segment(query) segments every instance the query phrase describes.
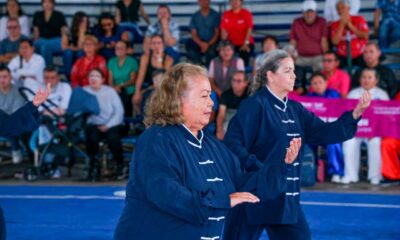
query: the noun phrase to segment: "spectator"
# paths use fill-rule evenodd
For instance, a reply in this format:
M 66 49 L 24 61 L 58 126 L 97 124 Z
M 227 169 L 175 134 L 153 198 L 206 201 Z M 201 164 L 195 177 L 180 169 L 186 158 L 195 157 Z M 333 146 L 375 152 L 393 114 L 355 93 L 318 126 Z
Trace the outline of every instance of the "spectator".
M 175 21 L 171 19 L 171 12 L 169 7 L 164 4 L 158 5 L 157 14 L 157 22 L 149 26 L 146 32 L 144 41 L 143 46 L 145 52 L 149 52 L 150 48 L 151 37 L 155 35 L 161 35 L 166 47 L 165 49 L 166 53 L 174 59 L 174 63 L 179 62 L 180 57 L 179 48 L 179 44 L 180 36 L 179 25 Z
M 18 88 L 11 83 L 12 79 L 10 70 L 6 67 L 0 65 L 0 111 L 1 111 L 9 115 L 14 112 L 25 104 L 25 99 L 19 94 Z M 12 137 L 8 139 L 10 139 L 12 152 L 12 161 L 15 165 L 22 161 L 22 157 L 19 143 L 20 137 Z M 22 138 L 26 139 L 28 137 L 22 137 Z M 24 136 L 27 134 L 23 135 Z
M 340 143 L 332 144 L 326 145 L 327 156 L 328 166 L 328 172 L 332 177 L 332 182 L 336 182 L 336 183 L 340 182 L 340 178 L 344 175 L 344 167 L 343 150 L 341 142 Z M 322 74 L 317 72 L 312 75 L 310 80 L 311 86 L 311 91 L 307 95 L 311 97 L 334 98 L 340 98 L 340 94 L 336 90 L 329 88 L 326 77 Z M 313 146 L 314 152 L 315 153 L 318 151 L 316 146 Z
M 400 180 L 400 163 L 399 159 L 400 155 L 400 139 L 396 138 L 395 138 L 386 137 L 382 139 L 381 147 L 382 157 L 382 174 L 384 178 L 391 180 Z M 400 92 L 396 95 L 395 100 L 400 100 Z
M 117 42 L 121 40 L 122 34 L 124 33 L 123 28 L 116 24 L 113 16 L 109 13 L 102 13 L 99 18 L 99 21 L 97 26 L 95 35 L 99 41 L 99 54 L 103 56 L 107 60 L 114 56 L 115 52 L 115 46 Z
M 138 25 L 139 20 L 139 14 L 145 21 L 150 26 L 150 20 L 145 10 L 141 0 L 118 0 L 115 5 L 116 12 L 115 13 L 115 22 L 131 33 L 130 40 L 132 42 L 143 42 L 143 34 Z
M 296 49 L 293 45 L 289 44 L 288 44 L 284 46 L 283 45 L 282 50 L 286 51 L 293 60 L 295 65 L 295 67 L 294 72 L 296 76 L 295 81 L 294 89 L 293 91 L 289 93 L 289 97 L 295 95 L 300 96 L 305 94 L 309 88 L 309 83 L 307 77 L 307 73 L 305 68 L 298 67 L 296 64 L 297 58 L 298 58 L 298 54 Z
M 241 101 L 248 97 L 248 84 L 249 82 L 244 71 L 238 71 L 233 74 L 232 81 L 232 87 L 228 90 L 222 93 L 220 100 L 220 104 L 218 108 L 217 122 L 217 126 L 216 135 L 218 139 L 223 140 L 226 131 L 230 120 L 236 113 L 237 108 L 238 108 Z
M 18 19 L 12 18 L 8 18 L 7 23 L 7 27 L 8 37 L 2 41 L 0 41 L 0 64 L 8 64 L 11 59 L 15 57 L 18 53 L 19 44 L 22 39 L 26 39 L 26 37 L 22 35 L 21 34 L 20 28 L 19 24 Z
M 117 164 L 116 177 L 121 180 L 125 177 L 123 169 L 123 152 L 121 140 L 122 128 L 124 112 L 122 103 L 116 91 L 112 87 L 104 85 L 105 77 L 102 70 L 95 68 L 89 71 L 88 77 L 90 85 L 83 88 L 90 93 L 96 96 L 100 107 L 100 113 L 97 115 L 93 115 L 88 118 L 87 125 L 85 131 L 87 152 L 90 158 L 87 180 L 94 181 L 98 181 L 100 178 L 100 163 L 98 158 L 99 142 L 103 139 L 105 139 Z
M 227 91 L 231 86 L 231 80 L 234 72 L 239 71 L 245 71 L 244 63 L 242 59 L 234 56 L 234 46 L 230 42 L 225 40 L 220 42 L 218 46 L 219 56 L 213 59 L 210 64 L 209 71 L 210 82 L 213 90 L 217 93 L 218 97 L 221 97 L 223 91 Z
M 244 60 L 245 65 L 248 66 L 250 57 L 253 52 L 254 48 L 254 39 L 252 35 L 253 26 L 253 17 L 251 13 L 246 8 L 242 8 L 243 0 L 230 0 L 231 9 L 224 12 L 222 17 L 221 24 L 221 39 L 231 41 L 235 47 L 235 51 L 239 53 L 240 58 Z
M 92 69 L 97 68 L 101 70 L 104 76 L 107 76 L 107 71 L 106 60 L 101 56 L 97 54 L 98 42 L 97 38 L 91 35 L 86 35 L 83 42 L 83 50 L 85 55 L 77 60 L 73 66 L 70 76 L 71 80 L 71 84 L 73 88 L 80 86 L 85 86 L 89 84 L 88 78 L 88 74 Z
M 62 37 L 63 62 L 66 75 L 70 74 L 72 67 L 74 61 L 84 55 L 83 48 L 83 43 L 86 35 L 89 34 L 89 18 L 83 11 L 79 11 L 74 14 L 72 21 L 72 25 L 70 29 L 67 34 L 63 34 Z
M 334 22 L 338 20 L 339 20 L 339 16 L 336 10 L 336 5 L 338 0 L 325 0 L 324 13 L 324 17 L 326 21 L 327 21 L 329 25 Z M 350 5 L 350 15 L 358 15 L 360 9 L 361 3 L 361 1 L 359 0 L 351 0 L 349 1 Z
M 27 37 L 31 36 L 30 35 L 30 26 L 28 17 L 25 15 L 18 0 L 7 0 L 6 7 L 6 12 L 5 16 L 1 17 L 0 22 L 0 41 L 1 41 L 5 39 L 9 36 L 7 30 L 8 19 L 11 18 L 17 19 L 19 23 L 20 29 L 21 34 Z
M 210 62 L 216 55 L 216 45 L 219 39 L 219 35 L 220 15 L 214 9 L 210 8 L 210 0 L 198 0 L 198 2 L 200 9 L 192 15 L 190 22 L 191 38 L 188 39 L 186 45 L 187 58 L 194 63 L 200 64 L 204 64 L 201 57 L 205 57 L 205 65 L 208 66 Z
M 264 54 L 272 50 L 278 49 L 279 47 L 279 43 L 277 38 L 273 35 L 267 35 L 263 38 L 262 43 L 262 50 L 263 52 L 257 55 L 254 62 L 253 67 L 253 76 L 255 76 L 258 69 L 261 67 L 263 59 L 264 59 Z
M 312 71 L 315 72 L 322 70 L 322 54 L 328 50 L 328 30 L 325 19 L 322 18 L 317 15 L 317 3 L 313 0 L 307 0 L 303 2 L 303 16 L 295 19 L 292 25 L 290 35 L 290 43 L 297 48 L 298 55 L 296 62 L 296 66 L 301 67 L 312 67 Z
M 323 70 L 322 72 L 328 80 L 328 88 L 334 89 L 335 90 L 339 93 L 342 98 L 346 98 L 347 95 L 350 89 L 350 76 L 344 71 L 338 68 L 340 63 L 339 62 L 338 56 L 333 52 L 327 51 L 323 56 Z
M 45 63 L 43 58 L 39 55 L 34 52 L 34 47 L 32 41 L 26 39 L 20 40 L 19 50 L 19 54 L 11 60 L 8 66 L 11 72 L 14 84 L 18 87 L 22 86 L 30 89 L 35 92 L 40 88 L 43 83 L 43 70 L 45 67 Z
M 152 77 L 153 83 L 152 85 L 143 91 L 143 100 L 141 106 L 141 113 L 145 114 L 145 108 L 149 101 L 154 91 L 159 88 L 162 82 L 163 76 L 164 75 L 166 71 L 163 69 L 155 69 L 157 70 L 153 71 Z M 140 116 L 143 118 L 144 116 L 145 115 Z
M 107 65 L 108 71 L 108 85 L 112 86 L 120 96 L 123 103 L 125 112 L 125 116 L 132 117 L 132 110 L 133 108 L 132 103 L 132 99 L 135 88 L 134 83 L 135 85 L 138 69 L 137 60 L 127 55 L 128 44 L 124 41 L 120 41 L 116 43 L 115 52 L 116 57 L 110 59 Z
M 61 36 L 66 33 L 67 29 L 67 25 L 63 13 L 56 10 L 54 10 L 55 0 L 41 0 L 43 11 L 38 11 L 34 13 L 33 19 L 33 23 L 35 44 L 35 48 L 36 52 L 42 55 L 45 60 L 46 65 L 53 65 L 53 55 L 62 52 L 61 41 Z
M 47 102 L 43 103 L 48 107 L 46 108 L 40 106 L 39 111 L 43 115 L 42 122 L 53 121 L 55 116 L 63 116 L 67 111 L 72 92 L 72 90 L 69 84 L 64 82 L 60 82 L 60 78 L 56 67 L 49 66 L 44 69 L 44 82 L 46 86 L 50 84 L 51 88 L 51 91 L 48 97 Z M 42 124 L 39 128 L 39 145 L 47 144 L 53 136 L 49 129 L 47 128 L 46 124 Z M 57 161 L 51 163 L 52 172 L 51 170 L 51 178 L 61 178 L 61 173 Z M 52 102 L 52 104 L 47 104 L 48 100 Z M 51 125 L 55 123 L 49 123 Z
M 380 61 L 381 53 L 379 46 L 376 43 L 368 42 L 363 52 L 364 64 L 360 66 L 354 74 L 352 78 L 352 88 L 358 87 L 360 85 L 359 81 L 361 73 L 365 68 L 372 68 L 376 70 L 379 76 L 378 86 L 384 90 L 389 94 L 390 98 L 394 98 L 399 88 L 398 84 L 399 84 L 394 73 L 391 69 L 387 67 L 382 65 Z
M 341 62 L 341 66 L 346 66 L 346 62 L 348 67 L 355 65 L 360 66 L 362 63 L 362 53 L 368 40 L 369 35 L 368 30 L 368 26 L 366 20 L 361 16 L 356 16 L 350 15 L 350 7 L 349 0 L 339 0 L 336 5 L 337 11 L 340 17 L 340 19 L 332 24 L 331 29 L 331 34 L 332 44 L 337 47 L 337 54 L 339 55 Z M 351 73 L 351 69 L 349 67 L 349 73 Z M 348 50 L 348 44 L 351 47 Z
M 345 174 L 341 181 L 344 184 L 348 184 L 354 182 L 358 182 L 359 178 L 360 152 L 360 147 L 362 142 L 366 143 L 368 147 L 368 178 L 371 184 L 375 185 L 379 184 L 382 179 L 381 170 L 381 137 L 373 137 L 368 139 L 364 138 L 355 137 L 343 143 L 345 166 Z M 360 84 L 361 86 L 351 91 L 348 96 L 349 99 L 356 99 L 360 97 L 364 91 L 370 91 L 373 100 L 389 100 L 388 94 L 383 90 L 378 87 L 378 77 L 376 69 L 369 69 L 367 68 L 362 71 L 361 75 Z
M 151 85 L 152 85 L 152 76 L 153 72 L 157 69 L 163 69 L 168 70 L 172 65 L 174 60 L 168 55 L 164 49 L 164 45 L 163 38 L 159 35 L 155 35 L 150 38 L 150 49 L 149 53 L 145 53 L 141 56 L 140 61 L 138 76 L 136 83 L 135 92 L 133 98 L 134 103 L 138 113 L 140 113 L 140 104 L 142 100 L 142 91 Z
M 389 48 L 390 44 L 400 39 L 400 30 L 399 26 L 400 22 L 400 1 L 396 0 L 378 0 L 376 4 L 376 9 L 374 15 L 374 34 L 378 37 L 379 41 L 379 46 L 382 48 Z

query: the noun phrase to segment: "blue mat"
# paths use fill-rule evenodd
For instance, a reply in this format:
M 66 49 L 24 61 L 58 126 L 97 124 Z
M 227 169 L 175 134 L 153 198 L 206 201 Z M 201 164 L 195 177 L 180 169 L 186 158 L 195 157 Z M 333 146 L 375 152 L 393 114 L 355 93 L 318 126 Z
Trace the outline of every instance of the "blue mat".
M 121 187 L 79 187 L 75 186 L 57 187 L 42 186 L 38 187 L 18 186 L 0 186 L 0 203 L 3 208 L 7 224 L 8 240 L 34 240 L 61 239 L 65 240 L 74 239 L 112 239 L 113 232 L 124 204 L 123 197 L 114 196 L 115 191 L 125 190 Z M 315 192 L 302 192 L 302 204 L 312 232 L 313 239 L 324 240 L 362 240 L 367 239 L 400 240 L 400 195 L 358 194 L 350 194 Z M 261 239 L 268 239 L 264 233 Z

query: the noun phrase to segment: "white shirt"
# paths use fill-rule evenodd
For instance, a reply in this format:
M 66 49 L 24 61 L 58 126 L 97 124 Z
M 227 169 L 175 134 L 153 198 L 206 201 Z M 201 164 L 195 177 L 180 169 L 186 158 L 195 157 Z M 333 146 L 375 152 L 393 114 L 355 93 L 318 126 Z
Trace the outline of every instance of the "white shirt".
M 9 70 L 10 69 L 14 84 L 19 87 L 23 86 L 30 89 L 35 92 L 41 87 L 43 86 L 43 71 L 45 67 L 45 62 L 42 56 L 34 53 L 31 58 L 27 61 L 23 60 L 19 55 L 13 58 L 8 65 Z M 20 76 L 34 76 L 34 78 L 29 77 L 22 80 Z
M 327 0 L 325 1 L 324 12 L 324 18 L 325 18 L 327 22 L 333 22 L 339 20 L 339 18 L 336 7 L 337 0 Z M 361 1 L 359 0 L 350 0 L 350 15 L 358 15 L 361 5 Z
M 19 17 L 19 22 L 21 29 L 21 34 L 27 37 L 29 37 L 31 36 L 29 20 L 27 16 L 24 15 Z M 8 37 L 7 28 L 7 24 L 8 18 L 9 17 L 5 16 L 0 19 L 0 42 Z
M 237 71 L 245 71 L 244 61 L 240 58 L 238 58 L 236 63 L 236 67 Z M 214 61 L 211 61 L 209 68 L 209 72 L 208 73 L 210 78 L 215 78 L 215 70 Z M 228 69 L 227 67 L 223 66 L 223 73 L 224 77 L 226 76 Z
M 369 90 L 369 91 L 371 94 L 372 100 L 390 100 L 389 96 L 386 91 L 378 87 L 375 87 Z M 350 91 L 347 97 L 349 99 L 359 99 L 365 91 L 362 87 L 358 87 Z
M 51 92 L 48 98 L 48 100 L 52 101 L 56 106 L 55 106 L 48 104 L 46 105 L 51 109 L 60 108 L 64 110 L 67 110 L 71 96 L 72 92 L 72 88 L 71 88 L 70 84 L 63 82 L 59 82 L 58 84 L 53 87 Z M 40 111 L 44 110 L 43 107 L 40 107 L 39 110 Z

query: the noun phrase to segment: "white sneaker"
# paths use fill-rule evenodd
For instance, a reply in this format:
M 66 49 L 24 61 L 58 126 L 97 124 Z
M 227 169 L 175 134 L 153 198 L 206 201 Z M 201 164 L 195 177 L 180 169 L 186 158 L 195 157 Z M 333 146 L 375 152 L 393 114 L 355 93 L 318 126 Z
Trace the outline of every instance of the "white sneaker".
M 53 170 L 53 174 L 51 176 L 52 179 L 57 179 L 61 178 L 61 172 L 59 168 L 57 168 Z
M 340 183 L 341 181 L 341 177 L 339 175 L 335 174 L 333 176 L 332 174 L 331 182 L 336 183 Z
M 345 176 L 342 178 L 341 179 L 340 183 L 345 184 L 355 183 L 359 181 L 357 180 L 352 180 L 348 178 Z
M 371 179 L 370 182 L 371 185 L 379 185 L 380 184 L 380 180 L 378 179 Z
M 18 150 L 16 151 L 12 151 L 12 160 L 13 164 L 18 164 L 22 162 L 22 156 L 20 151 Z

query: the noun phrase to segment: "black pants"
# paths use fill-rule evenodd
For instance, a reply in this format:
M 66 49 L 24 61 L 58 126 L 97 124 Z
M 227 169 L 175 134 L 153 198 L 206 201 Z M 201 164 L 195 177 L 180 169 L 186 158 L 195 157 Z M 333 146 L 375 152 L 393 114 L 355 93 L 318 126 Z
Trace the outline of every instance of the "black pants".
M 250 58 L 253 54 L 254 50 L 254 44 L 250 44 L 249 46 L 250 50 L 249 52 L 239 50 L 241 46 L 235 46 L 235 52 L 239 54 L 237 55 L 242 59 L 243 59 L 245 66 L 249 66 L 249 62 Z
M 133 94 L 128 94 L 126 91 L 126 89 L 122 88 L 121 93 L 120 91 L 119 95 L 123 104 L 125 115 L 125 117 L 133 117 L 133 109 L 132 98 Z
M 207 67 L 208 67 L 211 60 L 217 56 L 216 44 L 210 46 L 206 52 L 202 54 L 200 47 L 192 39 L 188 39 L 186 43 L 186 49 L 187 59 L 196 64 L 203 64 Z M 205 58 L 205 62 L 202 62 L 202 57 L 204 56 Z
M 4 216 L 3 211 L 0 205 L 0 240 L 6 240 L 6 228 Z
M 123 152 L 121 138 L 122 130 L 122 126 L 116 126 L 109 129 L 104 133 L 99 130 L 96 125 L 87 125 L 86 130 L 85 128 L 86 139 L 87 153 L 90 158 L 90 168 L 100 167 L 99 158 L 98 160 L 97 156 L 99 149 L 99 142 L 104 139 L 108 145 L 110 149 L 114 159 L 119 167 L 123 165 Z
M 227 217 L 224 232 L 224 239 L 231 240 L 258 240 L 265 229 L 268 234 L 269 240 L 311 240 L 311 235 L 309 227 L 304 215 L 303 211 L 299 208 L 298 222 L 294 224 L 282 224 L 248 225 L 246 221 L 246 215 L 244 207 L 238 206 L 230 211 Z

